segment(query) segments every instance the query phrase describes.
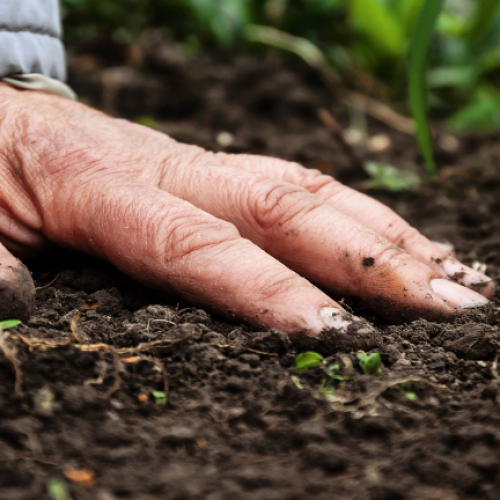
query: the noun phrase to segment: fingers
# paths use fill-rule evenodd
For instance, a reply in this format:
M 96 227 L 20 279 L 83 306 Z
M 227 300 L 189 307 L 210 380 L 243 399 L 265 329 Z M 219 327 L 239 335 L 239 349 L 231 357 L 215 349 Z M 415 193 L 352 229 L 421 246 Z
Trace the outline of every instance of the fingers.
M 456 310 L 484 304 L 488 301 L 475 292 L 443 279 L 442 275 L 353 219 L 340 212 L 303 188 L 277 181 L 239 169 L 218 165 L 205 165 L 202 157 L 199 163 L 194 163 L 188 171 L 190 182 L 173 167 L 164 176 L 164 188 L 219 218 L 233 223 L 242 234 L 295 271 L 339 296 L 355 296 L 360 298 L 382 315 L 394 320 L 406 320 L 418 317 L 441 318 L 456 314 Z
M 305 188 L 340 211 L 358 221 L 434 269 L 443 276 L 475 290 L 488 298 L 492 298 L 494 293 L 494 285 L 491 278 L 462 264 L 454 258 L 447 246 L 434 244 L 386 206 L 367 196 L 341 184 L 329 176 L 323 175 L 318 171 L 307 169 L 299 165 L 277 159 L 248 155 L 234 155 L 218 154 L 216 158 L 226 164 L 230 164 Z
M 73 205 L 68 206 L 69 217 L 63 218 L 60 213 L 46 213 L 46 232 L 56 242 L 107 259 L 122 271 L 148 286 L 167 291 L 174 291 L 186 299 L 232 319 L 260 326 L 277 328 L 293 333 L 318 333 L 326 329 L 345 331 L 352 328 L 353 318 L 329 297 L 247 240 L 241 238 L 234 226 L 199 210 L 188 203 L 158 189 L 131 184 L 107 186 L 90 183 L 81 192 L 72 194 Z M 61 200 L 55 200 L 55 206 L 60 206 Z M 360 330 L 363 323 L 358 321 Z
M 28 269 L 3 246 L 0 243 L 0 320 L 13 319 L 18 319 L 26 322 L 29 318 L 34 306 L 35 296 L 35 287 Z

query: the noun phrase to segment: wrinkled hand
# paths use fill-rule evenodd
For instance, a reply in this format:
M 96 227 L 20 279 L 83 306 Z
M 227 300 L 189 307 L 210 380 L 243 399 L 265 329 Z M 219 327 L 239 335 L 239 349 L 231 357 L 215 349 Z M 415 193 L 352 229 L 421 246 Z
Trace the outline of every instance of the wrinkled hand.
M 161 133 L 121 120 L 113 119 L 83 105 L 40 93 L 22 92 L 0 84 L 0 241 L 13 253 L 20 256 L 43 250 L 50 242 L 109 260 L 121 271 L 151 287 L 174 292 L 188 300 L 224 316 L 252 324 L 312 335 L 327 329 L 366 332 L 367 328 L 313 283 L 335 297 L 357 296 L 380 315 L 396 321 L 418 318 L 440 319 L 451 317 L 468 308 L 485 304 L 494 291 L 491 279 L 457 262 L 446 250 L 435 245 L 383 205 L 336 182 L 333 178 L 285 161 L 249 155 L 212 154 L 197 147 L 180 144 Z M 4 284 L 19 289 L 11 268 L 20 269 L 17 261 L 4 249 L 0 250 L 1 274 Z M 19 299 L 26 290 L 13 294 Z

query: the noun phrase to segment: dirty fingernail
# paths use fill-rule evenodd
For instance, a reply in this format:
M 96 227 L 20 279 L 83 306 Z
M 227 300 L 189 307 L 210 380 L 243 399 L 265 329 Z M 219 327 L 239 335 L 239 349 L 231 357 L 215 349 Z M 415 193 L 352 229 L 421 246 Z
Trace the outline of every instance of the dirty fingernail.
M 341 331 L 346 331 L 352 323 L 352 321 L 348 319 L 348 313 L 340 309 L 335 308 L 331 307 L 324 307 L 318 312 L 325 325 L 325 327 L 330 329 L 332 328 Z
M 447 275 L 453 280 L 463 285 L 468 286 L 481 287 L 492 281 L 488 276 L 482 273 L 462 264 L 455 259 L 445 259 L 443 262 L 443 268 Z
M 444 279 L 435 279 L 430 282 L 430 285 L 435 294 L 452 307 L 463 308 L 470 308 L 479 307 L 485 305 L 489 302 L 485 297 L 465 287 L 451 281 Z
M 331 307 L 324 307 L 318 312 L 324 324 L 326 329 L 334 329 L 346 333 L 350 326 L 355 326 L 355 334 L 361 334 L 370 333 L 374 331 L 374 328 L 367 322 L 361 318 L 352 315 L 342 309 Z

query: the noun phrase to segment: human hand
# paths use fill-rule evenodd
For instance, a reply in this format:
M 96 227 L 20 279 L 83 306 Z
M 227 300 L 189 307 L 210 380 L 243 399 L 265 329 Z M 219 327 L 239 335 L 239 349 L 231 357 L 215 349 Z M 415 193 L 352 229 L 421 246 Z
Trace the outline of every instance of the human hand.
M 491 279 L 457 262 L 447 251 L 426 239 L 388 208 L 318 172 L 282 160 L 246 155 L 213 154 L 197 147 L 180 144 L 165 135 L 127 121 L 110 118 L 83 105 L 45 94 L 16 90 L 0 84 L 0 242 L 18 256 L 43 250 L 51 242 L 108 260 L 123 272 L 152 288 L 169 291 L 228 318 L 258 326 L 279 328 L 292 334 L 315 335 L 326 329 L 363 334 L 370 329 L 312 283 L 336 297 L 359 297 L 378 314 L 396 322 L 422 317 L 439 321 L 460 314 L 468 308 L 484 305 L 494 292 Z M 4 250 L 2 265 L 19 266 Z M 14 283 L 14 278 L 3 273 L 4 283 Z

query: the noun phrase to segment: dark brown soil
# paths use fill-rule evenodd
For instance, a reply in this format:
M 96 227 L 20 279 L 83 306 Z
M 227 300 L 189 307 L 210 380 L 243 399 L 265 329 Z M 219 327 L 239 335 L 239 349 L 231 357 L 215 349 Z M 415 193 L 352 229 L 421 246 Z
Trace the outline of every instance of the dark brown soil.
M 375 350 L 382 355 L 383 369 L 379 375 L 361 375 L 354 352 L 330 352 L 327 360 L 345 380 L 332 383 L 336 400 L 328 400 L 318 391 L 328 372 L 323 365 L 301 373 L 293 369 L 296 352 L 284 333 L 249 331 L 245 326 L 228 324 L 200 310 L 140 287 L 104 263 L 80 255 L 63 253 L 54 258 L 29 264 L 37 283 L 37 307 L 31 320 L 1 338 L 0 379 L 0 496 L 1 500 L 48 500 L 47 485 L 58 479 L 67 485 L 72 500 L 237 499 L 442 500 L 500 498 L 500 376 L 496 368 L 500 341 L 498 304 L 447 325 L 420 321 L 401 326 L 388 325 L 358 304 L 351 304 L 357 314 L 375 322 L 383 340 Z M 106 89 L 106 109 L 131 118 L 154 114 L 162 129 L 178 139 L 222 150 L 215 137 L 221 132 L 231 132 L 235 141 L 225 150 L 257 152 L 296 160 L 356 185 L 366 177 L 317 117 L 317 107 L 328 107 L 345 127 L 349 111 L 306 70 L 287 70 L 272 60 L 224 63 L 207 60 L 190 61 L 166 48 L 145 59 L 142 70 L 112 70 L 123 78 Z M 500 171 L 500 147 L 496 138 L 464 138 L 453 153 L 438 147 L 438 159 L 444 173 L 440 182 L 411 193 L 373 193 L 432 238 L 452 241 L 464 262 L 486 262 L 490 276 L 500 278 Z M 413 139 L 369 119 L 368 132 L 389 134 L 393 146 L 379 155 L 356 149 L 358 157 L 387 160 L 399 166 L 418 163 Z M 102 76 L 94 59 L 76 60 L 71 82 L 85 100 L 101 106 Z M 417 400 L 410 400 L 401 389 L 415 391 Z M 168 392 L 166 407 L 158 394 L 151 391 Z

